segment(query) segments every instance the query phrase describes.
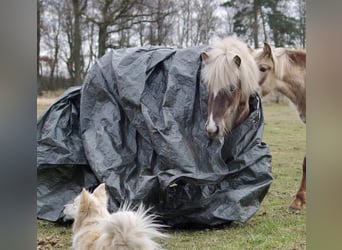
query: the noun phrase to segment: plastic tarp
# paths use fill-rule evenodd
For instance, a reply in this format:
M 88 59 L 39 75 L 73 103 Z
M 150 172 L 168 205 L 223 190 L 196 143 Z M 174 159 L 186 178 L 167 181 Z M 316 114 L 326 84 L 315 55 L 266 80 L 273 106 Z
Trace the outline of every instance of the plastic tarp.
M 271 169 L 271 156 L 268 146 L 262 140 L 264 122 L 260 97 L 256 94 L 250 98 L 251 111 L 247 119 L 224 138 L 212 140 L 207 137 L 205 130 L 205 122 L 207 114 L 207 88 L 200 78 L 201 62 L 200 54 L 207 47 L 198 47 L 186 49 L 178 49 L 151 46 L 147 47 L 110 50 L 95 63 L 87 75 L 81 87 L 75 87 L 68 90 L 39 117 L 37 133 L 37 218 L 56 222 L 63 217 L 63 207 L 77 195 L 83 187 L 90 189 L 105 181 L 109 197 L 109 211 L 116 211 L 124 201 L 151 206 L 164 222 L 174 227 L 203 226 L 216 226 L 236 221 L 245 222 L 256 213 L 272 182 Z

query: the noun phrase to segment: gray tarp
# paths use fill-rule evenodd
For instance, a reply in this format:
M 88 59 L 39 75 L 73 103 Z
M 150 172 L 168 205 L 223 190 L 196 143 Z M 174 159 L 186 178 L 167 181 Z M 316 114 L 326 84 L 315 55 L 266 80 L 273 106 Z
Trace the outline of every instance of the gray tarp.
M 63 207 L 81 191 L 82 187 L 93 188 L 101 182 L 106 182 L 110 198 L 109 209 L 114 212 L 123 201 L 142 202 L 149 206 L 168 224 L 172 226 L 214 226 L 235 221 L 245 222 L 257 211 L 272 182 L 271 171 L 271 156 L 267 145 L 262 142 L 263 124 L 262 108 L 259 96 L 255 95 L 250 98 L 251 112 L 247 120 L 222 140 L 211 140 L 207 138 L 204 128 L 207 112 L 207 92 L 205 84 L 200 80 L 201 59 L 200 54 L 204 47 L 184 49 L 174 49 L 162 47 L 144 47 L 112 50 L 97 61 L 88 74 L 82 86 L 67 90 L 38 120 L 37 143 L 38 182 L 37 191 L 37 218 L 53 221 L 61 220 Z

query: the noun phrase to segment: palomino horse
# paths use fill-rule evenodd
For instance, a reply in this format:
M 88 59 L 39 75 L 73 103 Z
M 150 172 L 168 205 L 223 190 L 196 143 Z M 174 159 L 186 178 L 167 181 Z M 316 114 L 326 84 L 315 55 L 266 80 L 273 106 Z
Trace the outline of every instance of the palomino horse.
M 305 83 L 306 69 L 306 52 L 303 50 L 298 50 L 279 48 L 272 49 L 270 45 L 264 42 L 264 46 L 262 49 L 258 49 L 253 52 L 253 55 L 259 67 L 260 73 L 259 84 L 261 88 L 262 95 L 265 96 L 273 90 L 276 90 L 289 98 L 296 107 L 300 117 L 303 122 L 306 123 L 306 87 Z M 300 209 L 306 204 L 306 155 L 303 161 L 303 171 L 301 184 L 295 199 L 290 206 L 291 209 Z
M 249 113 L 249 97 L 259 89 L 258 81 L 259 77 L 259 71 L 257 65 L 246 44 L 238 39 L 235 35 L 214 43 L 212 48 L 207 52 L 202 53 L 203 68 L 202 69 L 202 79 L 207 84 L 209 93 L 208 100 L 208 118 L 206 124 L 206 130 L 209 137 L 214 138 L 221 137 L 245 120 Z

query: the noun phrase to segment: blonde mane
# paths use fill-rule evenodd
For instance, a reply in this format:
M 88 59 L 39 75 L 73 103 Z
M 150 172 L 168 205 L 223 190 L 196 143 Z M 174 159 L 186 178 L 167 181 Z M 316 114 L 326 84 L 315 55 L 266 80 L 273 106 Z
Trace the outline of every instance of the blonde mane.
M 300 65 L 296 65 L 296 63 L 291 63 L 291 59 L 288 57 L 288 53 L 292 51 L 292 52 L 296 53 L 297 52 L 303 52 L 304 54 L 304 51 L 292 49 L 282 48 L 273 48 L 272 51 L 274 63 L 274 72 L 275 76 L 279 79 L 284 79 L 284 77 L 288 74 L 292 74 L 293 76 L 293 70 L 298 69 L 302 70 Z
M 242 95 L 246 97 L 257 91 L 259 87 L 258 83 L 259 71 L 256 63 L 251 54 L 250 50 L 246 44 L 238 39 L 235 35 L 216 42 L 212 45 L 212 49 L 208 53 L 208 58 L 202 71 L 202 78 L 207 83 L 209 88 L 216 94 L 220 89 L 234 87 L 236 88 L 240 79 Z M 233 58 L 237 55 L 240 57 L 241 61 L 240 67 L 237 66 Z
M 273 55 L 274 65 L 274 74 L 275 74 L 277 78 L 282 79 L 284 78 L 284 76 L 288 70 L 290 65 L 289 62 L 286 57 L 286 50 L 283 48 L 274 48 L 272 51 Z

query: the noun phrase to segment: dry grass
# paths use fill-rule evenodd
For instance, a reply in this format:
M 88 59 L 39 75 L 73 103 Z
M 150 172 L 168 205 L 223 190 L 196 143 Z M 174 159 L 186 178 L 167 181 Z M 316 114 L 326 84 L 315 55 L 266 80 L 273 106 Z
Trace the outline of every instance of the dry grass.
M 37 116 L 41 115 L 57 98 L 57 93 L 53 94 L 55 95 L 49 94 L 37 97 Z
M 40 106 L 44 106 L 51 105 L 56 99 L 56 97 L 38 97 L 37 100 L 37 105 Z

